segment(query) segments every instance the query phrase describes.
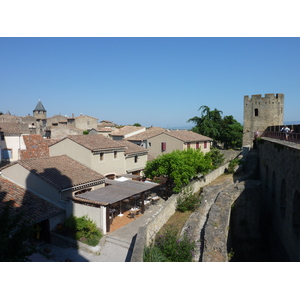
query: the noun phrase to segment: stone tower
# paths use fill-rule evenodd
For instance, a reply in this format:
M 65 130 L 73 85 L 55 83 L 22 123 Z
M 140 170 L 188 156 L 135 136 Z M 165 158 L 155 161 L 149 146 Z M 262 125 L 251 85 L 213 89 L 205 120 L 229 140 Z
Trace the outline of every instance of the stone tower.
M 257 95 L 252 95 L 252 99 L 248 96 L 244 96 L 244 123 L 243 142 L 243 146 L 248 146 L 252 147 L 255 133 L 256 129 L 262 134 L 268 126 L 279 125 L 283 125 L 284 105 L 284 94 L 265 94 L 265 97 L 263 97 L 259 94 Z
M 36 119 L 36 133 L 39 134 L 43 135 L 44 134 L 44 130 L 46 126 L 46 120 L 47 116 L 46 111 L 41 101 L 39 99 L 37 106 L 36 104 L 36 108 L 33 111 L 33 115 Z

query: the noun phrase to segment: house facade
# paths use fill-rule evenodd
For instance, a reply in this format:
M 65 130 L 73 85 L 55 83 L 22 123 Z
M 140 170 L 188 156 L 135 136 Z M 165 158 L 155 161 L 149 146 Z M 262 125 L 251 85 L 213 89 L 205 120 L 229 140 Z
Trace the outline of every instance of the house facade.
M 198 149 L 205 153 L 209 152 L 210 150 L 212 139 L 208 137 L 195 133 L 191 131 L 183 130 L 168 130 L 161 128 L 149 128 L 144 132 L 130 137 L 126 139 L 131 142 L 142 146 L 148 150 L 150 156 L 156 158 L 156 157 L 165 153 L 170 153 L 175 150 L 180 150 L 182 151 L 189 148 Z
M 126 148 L 121 144 L 113 140 L 102 135 L 75 135 L 73 136 L 69 136 L 60 140 L 49 146 L 50 156 L 56 156 L 65 154 L 91 169 L 102 174 L 107 177 L 114 177 L 117 175 L 126 173 L 126 168 L 124 156 Z
M 67 125 L 75 127 L 83 131 L 87 130 L 91 130 L 93 128 L 97 128 L 98 123 L 98 119 L 97 118 L 85 115 L 82 115 L 75 117 L 72 114 L 72 118 L 68 118 L 67 121 L 68 121 Z
M 51 221 L 50 230 L 54 230 L 56 225 L 63 222 L 65 218 L 71 215 L 80 216 L 84 215 L 81 210 L 75 208 L 71 199 L 76 196 L 105 186 L 105 181 L 104 176 L 94 171 L 65 155 L 39 158 L 20 160 L 1 168 L 1 177 L 16 184 L 27 191 L 34 194 L 43 199 L 55 205 L 65 212 Z M 95 220 L 99 229 L 101 224 L 101 218 Z
M 20 151 L 26 149 L 23 137 L 25 132 L 29 133 L 29 130 L 27 124 L 24 124 L 12 122 L 2 122 L 0 125 L 0 162 L 14 162 L 20 158 Z

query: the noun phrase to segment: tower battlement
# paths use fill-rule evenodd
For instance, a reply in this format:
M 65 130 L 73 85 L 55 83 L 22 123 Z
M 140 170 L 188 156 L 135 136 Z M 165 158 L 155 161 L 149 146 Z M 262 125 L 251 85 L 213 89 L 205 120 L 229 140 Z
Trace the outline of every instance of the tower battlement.
M 264 96 L 263 98 L 261 94 L 252 95 L 252 97 L 247 96 L 249 95 L 244 96 L 244 101 L 270 101 L 283 102 L 284 100 L 284 94 L 280 93 L 275 94 L 273 93 L 272 93 L 265 94 L 265 98 Z M 267 104 L 266 102 L 265 104 Z
M 269 93 L 263 96 L 260 94 L 252 95 L 252 97 L 244 96 L 244 126 L 243 145 L 253 145 L 254 134 L 257 130 L 261 133 L 265 131 L 268 126 L 278 125 L 282 125 L 283 123 L 284 98 L 284 94 L 278 93 L 279 94 Z

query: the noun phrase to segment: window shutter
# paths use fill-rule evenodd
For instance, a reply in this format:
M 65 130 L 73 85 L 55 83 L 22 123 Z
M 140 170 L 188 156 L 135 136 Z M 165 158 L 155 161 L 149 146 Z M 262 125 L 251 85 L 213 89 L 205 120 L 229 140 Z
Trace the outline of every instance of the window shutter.
M 161 149 L 162 151 L 166 151 L 166 142 L 162 142 L 161 145 Z

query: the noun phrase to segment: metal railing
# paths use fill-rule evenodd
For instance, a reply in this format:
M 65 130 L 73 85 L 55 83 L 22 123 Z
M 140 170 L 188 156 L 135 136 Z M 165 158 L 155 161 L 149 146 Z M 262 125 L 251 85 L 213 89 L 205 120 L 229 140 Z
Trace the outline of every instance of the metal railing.
M 264 131 L 261 135 L 261 137 L 267 137 L 280 140 L 292 142 L 296 143 L 300 143 L 300 133 L 296 132 L 292 132 L 288 134 L 283 133 L 285 132 L 275 131 Z

